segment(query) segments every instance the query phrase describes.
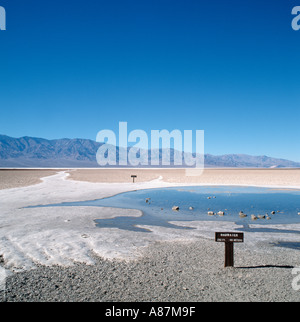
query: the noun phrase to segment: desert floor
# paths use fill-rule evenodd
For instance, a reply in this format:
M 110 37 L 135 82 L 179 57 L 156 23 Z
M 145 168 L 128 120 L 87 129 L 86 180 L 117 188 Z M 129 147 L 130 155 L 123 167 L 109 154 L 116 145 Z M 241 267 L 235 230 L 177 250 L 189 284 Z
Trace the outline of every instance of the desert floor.
M 79 169 L 70 171 L 70 179 L 81 181 L 96 182 L 118 182 L 123 183 L 132 182 L 131 175 L 137 175 L 136 182 L 145 182 L 159 178 L 163 181 L 168 183 L 207 184 L 234 185 L 262 185 L 266 186 L 270 185 L 279 186 L 300 186 L 300 169 L 223 169 L 204 169 L 204 171 L 190 169 L 187 173 L 185 169 L 102 169 L 98 170 L 92 169 Z
M 29 186 L 34 184 L 41 183 L 41 178 L 44 177 L 55 174 L 57 172 L 54 170 L 1 170 L 0 168 L 0 190 L 2 189 L 6 189 L 20 187 Z
M 123 170 L 67 169 L 53 170 L 0 171 L 0 292 L 0 300 L 5 301 L 222 301 L 300 301 L 300 292 L 295 289 L 298 285 L 295 279 L 300 271 L 300 250 L 273 246 L 280 241 L 299 243 L 300 224 L 280 225 L 265 224 L 266 228 L 280 229 L 280 232 L 245 232 L 245 242 L 235 246 L 235 268 L 224 268 L 224 244 L 214 242 L 214 231 L 234 231 L 240 227 L 233 222 L 215 221 L 171 222 L 176 225 L 187 226 L 194 228 L 190 230 L 152 226 L 146 226 L 150 233 L 128 231 L 115 228 L 97 228 L 94 220 L 124 216 L 142 216 L 140 210 L 127 209 L 96 207 L 55 207 L 33 208 L 27 207 L 65 202 L 98 199 L 133 190 L 192 185 L 251 185 L 293 189 L 300 189 L 300 170 L 279 169 L 263 170 L 206 169 L 202 175 L 185 177 L 185 169 L 162 170 L 130 169 Z M 132 183 L 131 174 L 137 175 L 136 183 Z
M 0 190 L 3 189 L 28 186 L 42 182 L 41 178 L 53 175 L 59 171 L 64 171 L 70 174 L 68 180 L 82 181 L 94 183 L 125 183 L 132 182 L 131 175 L 137 175 L 135 182 L 144 182 L 159 179 L 167 183 L 208 184 L 233 185 L 273 186 L 282 187 L 296 187 L 300 185 L 300 169 L 221 169 L 204 169 L 203 172 L 198 170 L 190 170 L 186 173 L 186 169 L 62 169 L 10 170 L 0 170 Z

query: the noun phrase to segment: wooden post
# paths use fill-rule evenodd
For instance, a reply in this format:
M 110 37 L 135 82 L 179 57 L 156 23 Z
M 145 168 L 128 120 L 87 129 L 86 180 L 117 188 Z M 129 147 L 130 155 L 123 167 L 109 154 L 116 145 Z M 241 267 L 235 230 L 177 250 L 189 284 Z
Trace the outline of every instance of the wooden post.
M 232 242 L 225 242 L 225 262 L 224 267 L 233 267 L 234 265 L 234 243 Z

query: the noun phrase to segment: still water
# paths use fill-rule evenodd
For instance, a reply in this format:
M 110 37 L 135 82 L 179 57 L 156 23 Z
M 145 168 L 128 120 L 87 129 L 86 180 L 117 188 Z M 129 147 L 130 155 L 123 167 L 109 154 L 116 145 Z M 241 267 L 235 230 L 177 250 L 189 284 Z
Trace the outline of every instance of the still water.
M 244 230 L 249 229 L 248 225 L 252 223 L 264 225 L 267 224 L 283 224 L 300 223 L 300 191 L 294 190 L 279 190 L 266 188 L 246 187 L 216 186 L 198 187 L 183 187 L 142 190 L 130 192 L 122 193 L 112 197 L 90 201 L 56 204 L 47 206 L 98 206 L 137 209 L 141 210 L 144 214 L 140 217 L 118 217 L 111 219 L 103 219 L 95 220 L 97 226 L 101 227 L 116 228 L 134 231 L 150 232 L 148 230 L 136 226 L 138 225 L 144 225 L 168 227 L 179 229 L 189 229 L 170 224 L 169 221 L 230 221 L 244 226 Z M 265 219 L 252 220 L 250 215 L 261 216 L 265 216 Z M 180 210 L 176 211 L 172 210 L 172 206 L 178 206 Z M 241 211 L 248 216 L 241 218 L 239 214 Z M 215 215 L 208 215 L 209 211 L 215 212 Z M 224 212 L 223 216 L 216 214 L 220 211 Z M 262 226 L 261 230 L 271 230 Z

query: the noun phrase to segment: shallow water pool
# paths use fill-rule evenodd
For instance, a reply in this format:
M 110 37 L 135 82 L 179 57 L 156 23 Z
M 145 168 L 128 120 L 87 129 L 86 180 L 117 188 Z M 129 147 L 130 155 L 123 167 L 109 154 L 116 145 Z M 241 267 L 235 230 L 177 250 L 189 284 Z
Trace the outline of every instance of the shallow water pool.
M 46 206 L 89 206 L 110 207 L 138 209 L 144 213 L 141 217 L 118 217 L 110 219 L 102 219 L 96 220 L 97 226 L 102 227 L 116 228 L 137 231 L 149 232 L 149 230 L 137 226 L 141 225 L 170 227 L 178 229 L 192 229 L 170 224 L 170 221 L 229 221 L 243 225 L 246 231 L 249 223 L 262 224 L 283 224 L 300 223 L 300 191 L 294 190 L 279 190 L 266 188 L 246 187 L 218 186 L 212 186 L 202 187 L 197 186 L 190 187 L 151 189 L 122 193 L 112 197 L 90 201 L 55 204 Z M 252 214 L 256 216 L 265 216 L 265 219 L 258 219 L 254 221 L 250 218 Z M 239 216 L 241 210 L 248 217 L 242 218 Z M 172 210 L 172 206 L 178 206 L 180 210 L 176 211 Z M 218 211 L 223 211 L 225 215 L 221 216 L 217 215 Z M 215 215 L 208 215 L 209 211 L 215 212 Z M 266 219 L 268 216 L 270 220 Z

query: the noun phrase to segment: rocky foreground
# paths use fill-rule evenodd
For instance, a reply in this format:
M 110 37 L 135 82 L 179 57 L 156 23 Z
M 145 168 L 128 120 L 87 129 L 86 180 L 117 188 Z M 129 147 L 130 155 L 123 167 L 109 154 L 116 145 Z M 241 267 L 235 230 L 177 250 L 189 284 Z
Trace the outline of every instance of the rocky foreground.
M 299 251 L 291 249 L 264 244 L 257 250 L 245 249 L 242 244 L 235 247 L 235 268 L 223 268 L 224 252 L 224 247 L 222 243 L 215 243 L 211 240 L 201 239 L 197 242 L 173 243 L 170 242 L 158 243 L 144 249 L 144 255 L 140 259 L 127 262 L 118 260 L 109 261 L 98 258 L 95 265 L 75 264 L 69 268 L 58 267 L 46 267 L 40 266 L 36 269 L 14 274 L 7 278 L 5 292 L 2 292 L 2 301 L 88 301 L 115 302 L 130 301 L 136 302 L 147 301 L 185 302 L 190 301 L 196 302 L 203 301 L 253 301 L 257 302 L 282 301 L 300 301 L 300 290 L 297 290 L 297 267 L 300 266 Z

